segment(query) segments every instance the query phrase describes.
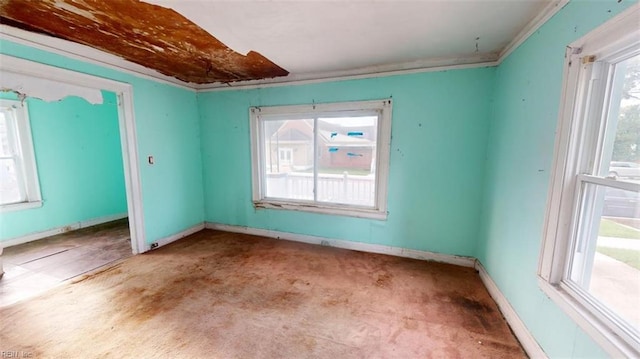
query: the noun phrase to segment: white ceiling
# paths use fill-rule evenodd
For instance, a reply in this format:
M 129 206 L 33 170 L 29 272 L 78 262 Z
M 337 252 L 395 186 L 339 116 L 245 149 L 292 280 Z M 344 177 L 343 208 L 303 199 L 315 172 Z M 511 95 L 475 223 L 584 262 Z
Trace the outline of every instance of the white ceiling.
M 251 50 L 258 52 L 296 76 L 307 75 L 364 73 L 423 67 L 424 63 L 440 63 L 444 65 L 495 61 L 500 53 L 552 0 L 543 0 L 391 1 L 228 1 L 202 0 L 144 0 L 151 3 L 172 8 L 197 24 L 235 51 L 244 54 Z

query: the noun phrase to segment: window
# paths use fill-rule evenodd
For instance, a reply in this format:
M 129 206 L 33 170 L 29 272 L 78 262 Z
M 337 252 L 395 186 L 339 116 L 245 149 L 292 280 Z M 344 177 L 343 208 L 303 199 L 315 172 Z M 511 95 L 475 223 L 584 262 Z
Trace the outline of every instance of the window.
M 253 200 L 256 207 L 298 210 L 381 219 L 386 219 L 386 193 L 389 158 L 391 119 L 391 100 L 288 106 L 250 107 L 252 139 Z
M 0 208 L 4 211 L 39 206 L 41 201 L 34 156 L 27 108 L 26 104 L 19 101 L 7 100 L 0 100 Z
M 640 80 L 640 31 L 637 26 L 638 9 L 619 20 L 609 23 L 568 47 L 566 59 L 563 98 L 556 142 L 556 150 L 539 272 L 541 288 L 555 301 L 589 334 L 614 356 L 637 357 L 640 353 L 640 215 Z
M 279 154 L 279 163 L 283 165 L 291 165 L 292 163 L 292 152 L 293 152 L 291 148 L 278 148 Z

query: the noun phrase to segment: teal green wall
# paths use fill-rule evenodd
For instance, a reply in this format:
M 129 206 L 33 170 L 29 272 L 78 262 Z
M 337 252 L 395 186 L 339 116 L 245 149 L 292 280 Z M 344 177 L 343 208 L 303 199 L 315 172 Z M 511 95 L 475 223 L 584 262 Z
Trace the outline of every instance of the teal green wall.
M 147 238 L 149 243 L 205 221 L 453 254 L 477 256 L 548 355 L 554 358 L 606 357 L 605 353 L 552 302 L 541 292 L 535 282 L 561 89 L 564 47 L 633 3 L 612 1 L 573 1 L 537 31 L 497 68 L 456 70 L 316 84 L 195 94 L 189 91 L 0 40 L 0 52 L 133 84 Z M 389 220 L 382 221 L 278 210 L 255 210 L 251 204 L 250 148 L 248 107 L 259 105 L 276 105 L 377 99 L 390 97 L 394 99 L 389 187 Z M 146 155 L 155 155 L 156 165 L 146 165 Z
M 553 153 L 562 82 L 565 47 L 633 3 L 629 1 L 572 1 L 536 32 L 498 67 L 496 74 L 495 101 L 490 129 L 482 223 L 478 257 L 526 325 L 549 356 L 555 358 L 608 357 L 605 353 L 561 310 L 542 293 L 537 284 L 536 277 Z
M 205 205 L 205 220 L 213 222 L 415 249 L 460 255 L 474 255 L 478 236 L 488 122 L 492 96 L 494 68 L 480 68 L 305 85 L 248 90 L 200 93 L 198 99 L 201 120 Z M 256 209 L 252 206 L 249 113 L 249 106 L 282 105 L 378 99 L 393 97 L 392 134 L 388 202 L 388 220 L 383 221 L 281 210 Z
M 43 203 L 42 207 L 2 213 L 0 217 L 0 241 L 33 233 L 74 224 L 78 222 L 127 212 L 127 206 L 118 119 L 117 99 L 115 94 L 103 91 L 104 104 L 92 105 L 83 99 L 76 97 L 69 97 L 61 101 L 47 103 L 37 99 L 27 99 L 33 142 Z
M 131 84 L 133 88 L 133 95 L 142 188 L 146 241 L 150 243 L 202 223 L 203 219 L 203 205 L 202 165 L 200 150 L 200 133 L 199 129 L 196 96 L 192 91 L 146 79 L 129 74 L 72 59 L 0 39 L 0 53 Z M 155 156 L 155 165 L 147 164 L 147 155 Z M 2 213 L 3 219 L 7 213 Z

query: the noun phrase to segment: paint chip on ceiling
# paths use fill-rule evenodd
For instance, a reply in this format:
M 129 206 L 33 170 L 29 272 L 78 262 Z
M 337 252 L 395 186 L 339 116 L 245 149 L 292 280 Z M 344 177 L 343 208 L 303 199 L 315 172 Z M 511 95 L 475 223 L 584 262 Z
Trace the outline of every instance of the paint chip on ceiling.
M 201 84 L 218 82 L 227 83 L 238 81 L 265 79 L 289 75 L 287 71 L 255 51 L 250 51 L 245 55 L 235 52 L 203 29 L 172 9 L 135 0 L 106 1 L 102 0 L 0 0 L 0 23 L 28 30 L 42 33 L 96 48 L 186 82 Z

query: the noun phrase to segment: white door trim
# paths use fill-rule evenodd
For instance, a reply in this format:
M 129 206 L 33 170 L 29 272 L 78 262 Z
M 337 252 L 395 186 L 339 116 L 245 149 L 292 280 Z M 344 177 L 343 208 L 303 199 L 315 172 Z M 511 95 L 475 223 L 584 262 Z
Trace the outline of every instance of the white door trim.
M 124 170 L 132 250 L 134 254 L 142 253 L 150 248 L 146 245 L 139 161 L 133 104 L 133 89 L 130 84 L 81 73 L 10 56 L 0 54 L 0 73 L 5 72 L 30 76 L 72 85 L 84 87 L 89 89 L 106 90 L 116 93 L 118 100 L 118 112 L 120 133 Z

